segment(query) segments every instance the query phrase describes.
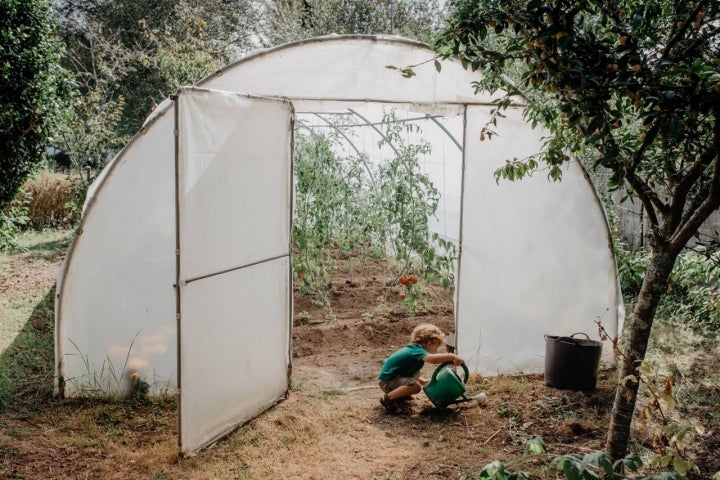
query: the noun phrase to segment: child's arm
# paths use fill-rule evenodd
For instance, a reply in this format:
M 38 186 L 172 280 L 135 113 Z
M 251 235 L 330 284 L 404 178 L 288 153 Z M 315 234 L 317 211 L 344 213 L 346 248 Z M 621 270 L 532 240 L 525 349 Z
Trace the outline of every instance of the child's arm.
M 455 365 L 460 365 L 465 363 L 463 359 L 456 355 L 451 353 L 437 353 L 435 354 L 429 354 L 422 358 L 424 362 L 434 364 L 438 364 L 451 361 Z

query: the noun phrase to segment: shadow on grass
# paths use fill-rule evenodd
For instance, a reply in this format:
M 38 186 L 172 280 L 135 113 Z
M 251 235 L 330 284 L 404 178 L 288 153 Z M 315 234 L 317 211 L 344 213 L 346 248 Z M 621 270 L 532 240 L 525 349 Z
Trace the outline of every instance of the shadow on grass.
M 27 321 L 11 345 L 0 354 L 0 413 L 8 409 L 27 410 L 52 398 L 54 374 L 54 303 L 55 289 L 53 286 L 35 306 Z

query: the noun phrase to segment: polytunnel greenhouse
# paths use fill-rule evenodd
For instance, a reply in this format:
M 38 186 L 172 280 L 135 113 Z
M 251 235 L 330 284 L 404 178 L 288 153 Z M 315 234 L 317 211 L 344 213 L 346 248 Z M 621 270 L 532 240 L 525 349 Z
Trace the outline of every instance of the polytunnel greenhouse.
M 88 192 L 82 220 L 59 275 L 56 302 L 56 393 L 67 398 L 90 392 L 123 393 L 140 377 L 154 393 L 179 393 L 179 449 L 186 455 L 208 445 L 287 396 L 291 377 L 293 300 L 292 239 L 294 197 L 294 147 L 310 134 L 333 135 L 335 149 L 356 161 L 369 183 L 380 181 L 378 166 L 400 148 L 399 143 L 430 145 L 417 164 L 439 192 L 438 207 L 428 228 L 458 249 L 454 289 L 456 347 L 473 373 L 489 374 L 542 372 L 545 352 L 544 334 L 596 333 L 599 319 L 610 336 L 616 336 L 624 314 L 609 230 L 601 203 L 585 170 L 577 161 L 566 164 L 561 182 L 552 182 L 542 171 L 519 182 L 496 182 L 494 172 L 509 159 L 522 159 L 543 151 L 543 130 L 524 121 L 522 97 L 503 113 L 490 139 L 480 138 L 502 93 L 475 93 L 472 84 L 480 73 L 464 70 L 460 64 L 446 61 L 438 73 L 433 63 L 434 52 L 425 45 L 402 38 L 378 36 L 326 36 L 257 52 L 170 96 L 153 113 L 128 145 L 108 164 Z M 403 67 L 415 64 L 409 79 L 388 66 Z

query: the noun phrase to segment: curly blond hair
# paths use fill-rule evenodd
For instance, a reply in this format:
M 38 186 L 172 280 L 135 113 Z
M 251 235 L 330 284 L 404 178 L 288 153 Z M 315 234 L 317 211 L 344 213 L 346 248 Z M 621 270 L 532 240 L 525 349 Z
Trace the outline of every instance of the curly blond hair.
M 415 327 L 411 334 L 410 339 L 411 343 L 414 343 L 422 345 L 427 345 L 433 341 L 438 341 L 441 345 L 445 338 L 445 334 L 435 325 L 425 323 L 427 324 L 421 324 Z

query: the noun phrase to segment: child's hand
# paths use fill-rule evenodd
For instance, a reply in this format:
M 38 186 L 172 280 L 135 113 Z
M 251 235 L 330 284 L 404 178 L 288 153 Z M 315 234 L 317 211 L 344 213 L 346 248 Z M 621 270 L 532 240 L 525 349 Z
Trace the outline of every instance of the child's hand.
M 456 355 L 455 355 L 453 359 L 453 363 L 456 367 L 457 366 L 464 364 L 465 362 L 463 359 Z

